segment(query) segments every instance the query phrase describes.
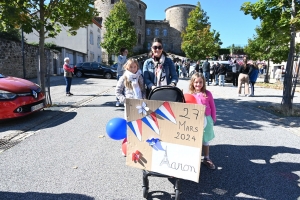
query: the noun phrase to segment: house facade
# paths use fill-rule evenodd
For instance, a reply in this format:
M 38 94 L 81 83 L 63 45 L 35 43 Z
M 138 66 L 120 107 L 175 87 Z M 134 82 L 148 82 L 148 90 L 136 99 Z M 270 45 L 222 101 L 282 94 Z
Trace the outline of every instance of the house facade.
M 70 57 L 70 65 L 73 66 L 80 62 L 89 61 L 93 61 L 100 62 L 102 61 L 101 56 L 102 51 L 100 46 L 101 38 L 101 25 L 102 21 L 101 17 L 95 17 L 90 25 L 85 27 L 77 29 L 77 34 L 73 36 L 67 33 L 68 27 L 61 26 L 62 31 L 54 38 L 46 38 L 44 43 L 52 43 L 59 47 L 61 47 L 61 51 L 60 58 L 57 59 L 57 64 L 56 66 L 60 69 L 56 70 L 58 74 L 62 73 L 63 61 L 65 57 Z M 29 34 L 24 34 L 25 38 L 28 43 L 39 43 L 39 38 L 37 33 L 35 31 Z

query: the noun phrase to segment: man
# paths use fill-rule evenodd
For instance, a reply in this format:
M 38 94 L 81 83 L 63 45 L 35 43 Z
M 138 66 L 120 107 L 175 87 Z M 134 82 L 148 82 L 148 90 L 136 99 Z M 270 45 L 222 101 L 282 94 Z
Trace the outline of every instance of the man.
M 198 61 L 196 62 L 195 71 L 199 73 L 200 65 L 199 66 L 200 62 Z
M 219 83 L 218 71 L 220 67 L 220 65 L 218 61 L 214 68 L 215 80 L 215 85 L 218 85 Z
M 210 68 L 210 62 L 209 64 L 208 59 L 206 59 L 206 60 L 203 64 L 202 68 L 203 70 L 203 74 L 207 82 L 207 86 L 209 86 L 209 82 Z

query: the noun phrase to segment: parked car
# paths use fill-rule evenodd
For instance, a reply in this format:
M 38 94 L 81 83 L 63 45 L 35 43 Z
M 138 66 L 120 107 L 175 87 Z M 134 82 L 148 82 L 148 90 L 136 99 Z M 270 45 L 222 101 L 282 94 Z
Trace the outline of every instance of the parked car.
M 119 63 L 116 63 L 110 66 L 112 69 L 117 70 L 118 64 Z
M 6 76 L 0 74 L 0 120 L 19 117 L 25 116 L 32 113 L 40 110 L 44 108 L 45 106 L 44 102 L 45 98 L 44 93 L 41 92 L 40 86 L 30 81 L 23 79 L 14 77 Z
M 111 68 L 111 67 L 101 63 L 95 62 L 84 62 L 80 63 L 77 63 L 74 67 L 74 73 L 77 77 L 90 76 L 101 76 L 107 79 L 116 78 L 117 76 L 117 72 L 116 70 Z
M 215 65 L 218 61 L 219 64 L 223 64 L 224 68 L 225 66 L 227 70 L 227 72 L 225 76 L 225 81 L 227 82 L 231 82 L 233 81 L 232 70 L 232 66 L 230 62 L 228 61 L 221 61 L 209 60 L 211 67 L 212 65 L 212 61 Z

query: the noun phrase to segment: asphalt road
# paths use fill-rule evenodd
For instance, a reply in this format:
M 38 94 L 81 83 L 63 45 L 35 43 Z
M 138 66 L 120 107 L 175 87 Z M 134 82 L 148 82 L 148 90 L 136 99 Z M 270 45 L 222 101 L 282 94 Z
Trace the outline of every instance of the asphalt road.
M 0 137 L 2 141 L 7 140 L 7 145 L 0 146 L 0 199 L 81 199 L 85 200 L 94 199 L 142 199 L 142 174 L 141 170 L 125 166 L 125 159 L 121 154 L 121 141 L 115 141 L 105 136 L 106 122 L 115 117 L 123 117 L 123 107 L 115 107 L 114 87 L 117 80 L 109 80 L 93 78 L 74 79 L 71 91 L 76 95 L 72 97 L 64 97 L 64 83 L 62 77 L 53 77 L 52 82 L 51 92 L 55 106 L 50 109 L 36 113 L 28 117 L 0 123 Z M 281 102 L 280 92 L 268 89 L 257 88 L 255 97 L 237 97 L 236 89 L 226 83 L 226 87 L 212 86 L 207 87 L 213 93 L 217 107 L 217 122 L 215 126 L 216 138 L 211 142 L 210 155 L 218 169 L 210 171 L 203 166 L 201 169 L 200 182 L 196 183 L 190 181 L 182 180 L 181 185 L 182 192 L 181 199 L 191 200 L 196 199 L 269 199 L 284 200 L 300 199 L 300 143 L 299 118 L 282 119 L 262 111 L 257 107 L 263 104 L 277 104 Z M 170 179 L 150 177 L 150 184 L 149 199 L 172 199 L 174 180 Z M 188 80 L 181 80 L 177 86 L 187 91 L 188 86 Z M 294 103 L 300 103 L 300 93 L 295 94 Z

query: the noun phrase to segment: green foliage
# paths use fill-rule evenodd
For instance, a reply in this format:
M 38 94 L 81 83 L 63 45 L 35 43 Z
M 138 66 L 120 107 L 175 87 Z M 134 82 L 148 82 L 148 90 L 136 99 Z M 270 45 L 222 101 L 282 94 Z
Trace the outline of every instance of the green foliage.
M 62 48 L 58 46 L 54 43 L 52 42 L 48 42 L 50 43 L 45 43 L 44 47 L 45 46 L 47 48 L 56 50 L 61 51 Z M 35 46 L 39 46 L 39 43 L 35 42 L 29 42 L 28 44 L 34 45 Z
M 106 19 L 104 23 L 105 29 L 106 27 L 106 32 L 104 35 L 104 39 L 101 45 L 104 49 L 106 49 L 109 55 L 115 54 L 115 55 L 119 53 L 120 48 L 124 47 L 128 49 L 130 53 L 137 42 L 137 37 L 135 29 L 133 25 L 134 23 L 131 21 L 130 16 L 127 10 L 126 5 L 122 0 L 121 1 L 115 4 L 113 9 L 111 10 L 109 15 Z
M 0 23 L 0 38 L 3 38 L 8 40 L 21 41 L 22 38 L 21 37 L 20 30 L 18 29 L 13 28 L 15 27 L 8 26 L 4 23 L 2 23 L 4 22 Z
M 230 49 L 228 48 L 221 48 L 223 49 L 218 49 L 218 55 L 230 54 Z
M 208 21 L 209 17 L 208 17 L 206 12 L 201 8 L 200 2 L 198 2 L 196 8 L 189 13 L 189 18 L 187 19 L 188 25 L 185 30 L 181 35 L 182 39 L 182 43 L 181 47 L 184 52 L 186 56 L 194 60 L 199 60 L 204 59 L 213 55 L 217 53 L 219 48 L 222 43 L 220 40 L 220 34 L 214 30 L 210 31 L 210 24 Z
M 300 5 L 296 3 L 297 17 L 293 20 L 291 20 L 291 1 L 287 0 L 261 0 L 257 2 L 252 4 L 250 2 L 246 2 L 242 5 L 241 9 L 246 15 L 249 14 L 255 19 L 259 18 L 261 21 L 261 25 L 255 29 L 257 34 L 253 36 L 253 39 L 249 39 L 247 47 L 245 49 L 246 53 L 250 55 L 252 59 L 271 60 L 276 63 L 280 63 L 287 60 L 288 56 L 289 49 L 290 35 L 290 24 L 294 23 L 296 27 L 299 31 L 300 25 Z
M 18 28 L 22 27 L 25 33 L 32 33 L 34 28 L 39 34 L 42 29 L 45 33 L 47 37 L 55 37 L 61 30 L 61 25 L 67 26 L 71 34 L 76 34 L 76 30 L 80 28 L 86 26 L 92 22 L 92 18 L 98 14 L 93 6 L 94 0 L 68 0 L 64 1 L 60 0 L 51 0 L 49 4 L 45 4 L 46 0 L 24 0 L 20 1 L 2 0 L 0 3 L 0 10 L 2 11 L 0 14 L 0 20 L 7 24 L 9 24 L 14 27 Z

